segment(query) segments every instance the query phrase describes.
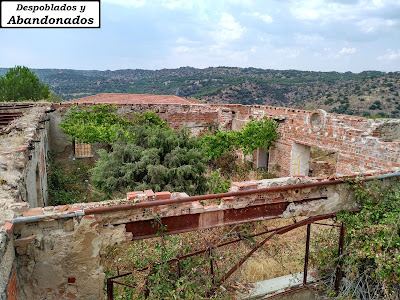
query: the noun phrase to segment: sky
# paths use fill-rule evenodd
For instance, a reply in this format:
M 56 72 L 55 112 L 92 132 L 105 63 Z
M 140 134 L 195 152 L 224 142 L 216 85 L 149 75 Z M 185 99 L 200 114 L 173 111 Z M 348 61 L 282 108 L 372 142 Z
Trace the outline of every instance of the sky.
M 146 69 L 178 68 L 187 66 L 202 68 L 222 66 L 239 67 L 251 67 L 267 69 L 291 69 L 317 71 L 361 72 L 367 70 L 390 71 L 400 71 L 400 0 L 311 0 L 305 1 L 283 0 L 101 0 L 101 29 L 0 29 L 0 67 L 12 67 L 16 65 L 24 65 L 30 68 L 56 68 L 90 70 Z

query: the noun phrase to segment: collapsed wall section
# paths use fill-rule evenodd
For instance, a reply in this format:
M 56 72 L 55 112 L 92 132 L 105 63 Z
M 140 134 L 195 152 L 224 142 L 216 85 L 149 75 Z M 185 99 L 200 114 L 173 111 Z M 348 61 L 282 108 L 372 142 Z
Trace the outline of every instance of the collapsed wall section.
M 281 137 L 270 150 L 269 157 L 269 169 L 275 171 L 279 176 L 300 175 L 308 175 L 307 169 L 310 162 L 308 155 L 309 147 L 317 147 L 323 150 L 338 153 L 336 173 L 341 174 L 351 174 L 357 172 L 363 173 L 369 171 L 385 173 L 400 170 L 400 120 L 390 119 L 367 119 L 362 117 L 327 113 L 323 110 L 309 111 L 289 108 L 266 106 L 223 105 L 222 107 L 236 112 L 232 120 L 233 128 L 237 130 L 252 118 L 259 118 L 264 116 L 278 120 Z M 218 104 L 211 107 L 220 107 Z M 305 151 L 296 151 L 301 148 Z M 304 171 L 296 171 L 301 169 Z

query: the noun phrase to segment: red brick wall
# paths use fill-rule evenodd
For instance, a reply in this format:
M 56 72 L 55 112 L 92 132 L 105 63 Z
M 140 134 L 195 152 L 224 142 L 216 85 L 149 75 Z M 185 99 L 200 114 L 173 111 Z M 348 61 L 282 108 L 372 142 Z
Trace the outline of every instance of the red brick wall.
M 385 142 L 380 138 L 379 127 L 382 122 L 355 116 L 332 114 L 326 114 L 325 119 L 325 127 L 321 130 L 317 132 L 313 132 L 308 120 L 312 112 L 308 111 L 286 108 L 266 106 L 256 108 L 265 111 L 265 116 L 285 118 L 285 122 L 280 124 L 281 139 L 276 143 L 276 148 L 271 151 L 270 156 L 270 165 L 277 164 L 281 166 L 280 176 L 289 176 L 291 151 L 293 143 L 317 147 L 321 149 L 338 153 L 337 172 L 347 174 L 353 172 L 364 172 L 367 170 L 375 169 L 387 172 L 391 172 L 400 167 L 400 145 L 399 141 Z
M 18 292 L 17 285 L 17 280 L 16 267 L 14 266 L 12 270 L 12 271 L 7 289 L 7 299 L 10 300 L 17 300 L 17 290 Z

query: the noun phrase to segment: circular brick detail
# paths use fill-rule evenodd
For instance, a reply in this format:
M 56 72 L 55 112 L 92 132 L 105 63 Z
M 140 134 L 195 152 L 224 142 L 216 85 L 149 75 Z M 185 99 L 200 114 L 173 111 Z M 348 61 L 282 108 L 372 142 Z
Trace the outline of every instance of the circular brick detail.
M 326 123 L 326 111 L 322 110 L 323 109 L 320 109 L 313 111 L 309 116 L 307 121 L 308 125 L 312 132 L 314 132 L 314 133 L 322 131 L 325 127 Z

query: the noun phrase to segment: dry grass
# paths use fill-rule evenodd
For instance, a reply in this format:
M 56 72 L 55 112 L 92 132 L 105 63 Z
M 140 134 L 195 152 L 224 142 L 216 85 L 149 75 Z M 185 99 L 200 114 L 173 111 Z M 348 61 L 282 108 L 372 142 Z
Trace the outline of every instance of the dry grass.
M 254 253 L 231 277 L 228 282 L 255 282 L 303 271 L 304 260 L 306 233 L 306 225 L 281 235 L 277 235 Z M 248 235 L 293 224 L 293 219 L 277 219 L 261 222 L 199 231 L 170 236 L 166 239 L 165 244 L 168 254 L 168 259 L 182 255 L 236 238 L 238 233 Z M 154 238 L 138 241 L 108 249 L 107 253 L 102 258 L 102 263 L 107 274 L 115 274 L 116 266 L 123 272 L 153 264 L 161 259 L 159 252 L 153 250 L 160 244 L 161 238 Z M 268 236 L 266 235 L 232 244 L 214 250 L 215 263 L 218 276 L 222 276 L 241 259 L 258 243 Z M 327 227 L 312 225 L 312 236 L 316 233 L 322 233 Z M 199 258 L 208 259 L 208 254 L 202 254 Z M 303 219 L 298 216 L 297 221 Z

